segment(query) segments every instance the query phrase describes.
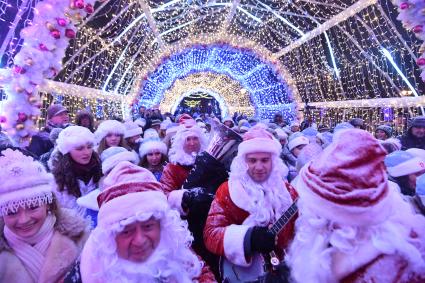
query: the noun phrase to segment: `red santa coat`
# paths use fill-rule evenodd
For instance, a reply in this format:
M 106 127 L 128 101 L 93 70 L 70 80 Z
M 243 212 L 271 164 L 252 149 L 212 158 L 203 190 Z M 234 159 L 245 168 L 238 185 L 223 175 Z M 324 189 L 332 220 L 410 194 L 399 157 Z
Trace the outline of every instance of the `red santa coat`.
M 248 230 L 251 226 L 243 224 L 250 214 L 243 209 L 243 198 L 240 194 L 244 192 L 238 191 L 230 193 L 227 181 L 220 186 L 212 203 L 209 213 L 204 231 L 204 238 L 207 249 L 213 253 L 221 256 L 225 256 L 229 261 L 237 265 L 244 266 L 249 266 L 249 261 L 244 252 L 244 237 Z M 278 253 L 283 254 L 283 249 L 285 249 L 293 237 L 294 233 L 294 225 L 296 217 L 294 217 L 278 235 Z M 282 189 L 286 189 L 290 194 L 293 201 L 297 198 L 297 193 L 289 183 L 286 182 L 282 184 Z
M 380 255 L 373 260 L 369 263 L 347 276 L 340 281 L 342 283 L 352 283 L 375 282 L 400 283 L 416 283 L 425 282 L 425 274 L 418 274 L 406 271 L 408 266 L 408 262 L 400 256 L 396 255 Z
M 178 164 L 176 164 L 168 163 L 165 167 L 162 174 L 160 181 L 162 185 L 164 192 L 167 196 L 173 191 L 181 188 L 184 182 L 187 178 L 191 168 L 190 166 L 182 166 Z

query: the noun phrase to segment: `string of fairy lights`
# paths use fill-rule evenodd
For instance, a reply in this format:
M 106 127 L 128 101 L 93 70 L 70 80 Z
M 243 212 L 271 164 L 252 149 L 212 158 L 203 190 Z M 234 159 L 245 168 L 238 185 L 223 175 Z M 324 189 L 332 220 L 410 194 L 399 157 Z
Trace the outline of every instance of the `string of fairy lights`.
M 425 84 L 420 79 L 415 57 L 420 44 L 413 34 L 405 31 L 396 19 L 397 11 L 390 0 L 380 0 L 316 37 L 311 39 L 277 59 L 272 57 L 314 29 L 342 13 L 358 1 L 352 0 L 316 1 L 304 0 L 295 1 L 231 0 L 207 1 L 203 0 L 118 0 L 97 4 L 94 15 L 80 26 L 75 40 L 71 41 L 63 67 L 55 80 L 102 90 L 111 93 L 111 107 L 120 110 L 119 97 L 126 96 L 128 104 L 139 97 L 142 101 L 152 98 L 154 104 L 162 102 L 169 106 L 167 93 L 181 78 L 162 90 L 155 98 L 142 90 L 147 79 L 164 65 L 171 55 L 198 44 L 215 44 L 220 41 L 240 50 L 241 55 L 247 47 L 264 62 L 271 62 L 291 89 L 293 97 L 288 100 L 285 92 L 272 85 L 253 96 L 250 106 L 269 105 L 268 114 L 291 101 L 304 102 L 355 100 L 375 98 L 400 97 L 401 91 L 411 91 L 412 95 L 423 95 Z M 359 108 L 345 108 L 313 110 L 315 119 L 322 120 L 335 115 L 335 121 L 361 115 L 374 124 L 394 122 L 381 118 L 386 105 Z M 14 25 L 15 18 L 7 16 L 10 11 L 10 1 L 0 0 L 0 21 L 6 22 L 14 30 L 13 37 L 14 47 L 9 44 L 6 49 L 9 65 L 13 60 L 13 55 L 19 48 L 18 27 L 31 18 L 30 12 L 25 13 Z M 422 113 L 417 107 L 404 108 L 394 105 L 394 118 L 399 113 L 417 115 Z M 181 64 L 183 69 L 194 63 L 190 60 L 205 58 L 193 56 Z M 214 90 L 226 97 L 226 88 Z M 262 81 L 260 76 L 252 76 L 252 82 Z M 240 39 L 245 39 L 253 44 L 244 45 Z M 144 10 L 140 1 L 147 5 Z M 287 111 L 298 111 L 290 107 Z M 64 96 L 65 101 L 72 96 Z

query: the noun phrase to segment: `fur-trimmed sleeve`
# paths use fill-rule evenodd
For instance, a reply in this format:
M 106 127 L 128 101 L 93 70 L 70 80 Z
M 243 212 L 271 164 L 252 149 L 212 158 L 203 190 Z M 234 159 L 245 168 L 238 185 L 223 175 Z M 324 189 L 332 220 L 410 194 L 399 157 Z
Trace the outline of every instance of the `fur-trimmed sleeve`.
M 244 225 L 241 225 L 248 215 L 246 211 L 240 209 L 231 200 L 228 188 L 228 183 L 226 182 L 221 185 L 217 191 L 215 198 L 213 201 L 209 212 L 204 230 L 204 239 L 207 249 L 213 253 L 222 256 L 226 254 L 225 249 L 225 234 L 236 234 L 232 232 L 237 230 L 241 232 L 240 238 L 242 238 L 242 242 L 240 243 L 243 247 L 243 237 L 247 229 L 245 229 Z
M 168 163 L 165 167 L 162 174 L 160 181 L 162 185 L 164 193 L 168 196 L 171 191 L 181 188 L 188 175 L 189 171 L 178 165 L 172 164 L 173 163 Z

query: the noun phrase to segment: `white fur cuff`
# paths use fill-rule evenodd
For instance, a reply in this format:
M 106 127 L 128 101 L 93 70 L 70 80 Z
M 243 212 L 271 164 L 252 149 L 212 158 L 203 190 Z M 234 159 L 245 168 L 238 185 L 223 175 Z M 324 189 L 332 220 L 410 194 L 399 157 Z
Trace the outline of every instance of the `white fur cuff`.
M 183 194 L 188 190 L 182 189 L 176 189 L 178 190 L 173 190 L 168 196 L 168 202 L 170 206 L 172 209 L 176 209 L 182 215 L 186 215 L 186 214 L 183 210 L 182 206 L 182 202 Z
M 246 266 L 244 267 L 251 265 L 246 260 L 244 249 L 244 239 L 247 232 L 250 226 L 244 225 L 231 225 L 226 228 L 224 235 L 224 252 L 227 259 L 234 264 L 240 266 Z

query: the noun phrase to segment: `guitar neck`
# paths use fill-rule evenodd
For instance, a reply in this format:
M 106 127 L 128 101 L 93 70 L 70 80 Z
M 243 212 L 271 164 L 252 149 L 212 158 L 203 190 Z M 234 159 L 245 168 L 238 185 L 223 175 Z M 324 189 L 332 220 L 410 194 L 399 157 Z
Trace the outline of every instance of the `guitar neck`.
M 297 200 L 296 199 L 293 203 L 285 212 L 272 226 L 269 230 L 271 232 L 275 235 L 279 234 L 280 232 L 291 219 L 297 212 L 298 210 L 296 203 L 297 203 Z

